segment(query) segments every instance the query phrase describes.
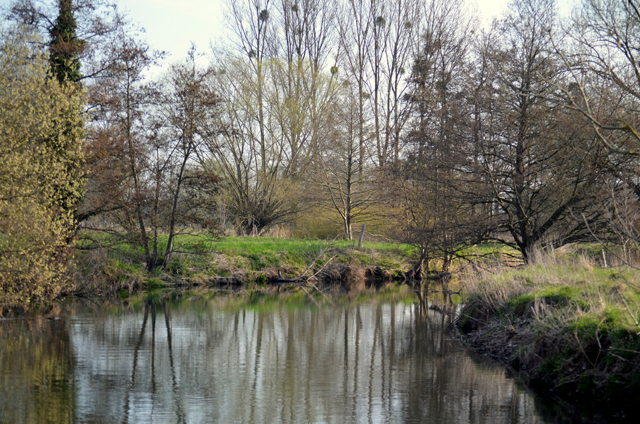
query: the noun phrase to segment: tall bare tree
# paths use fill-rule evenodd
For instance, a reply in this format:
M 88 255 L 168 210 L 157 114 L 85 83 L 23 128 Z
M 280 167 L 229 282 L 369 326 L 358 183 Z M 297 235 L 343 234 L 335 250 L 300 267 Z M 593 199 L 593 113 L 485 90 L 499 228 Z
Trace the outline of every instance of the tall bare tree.
M 558 83 L 558 101 L 575 112 L 579 118 L 591 128 L 596 139 L 606 154 L 606 160 L 603 166 L 608 172 L 604 193 L 600 199 L 600 209 L 606 217 L 612 231 L 624 239 L 625 243 L 632 242 L 637 245 L 640 235 L 636 219 L 640 189 L 638 168 L 640 157 L 640 117 L 637 112 L 640 102 L 640 67 L 637 62 L 640 51 L 640 4 L 634 0 L 628 0 L 620 2 L 605 0 L 585 0 L 574 14 L 572 20 L 565 28 L 563 40 L 555 39 L 554 47 L 565 68 L 566 78 Z M 636 201 L 630 201 L 635 195 Z
M 229 11 L 235 45 L 218 57 L 220 87 L 228 94 L 222 120 L 224 131 L 217 146 L 211 149 L 211 165 L 224 177 L 229 211 L 235 217 L 238 228 L 245 233 L 262 230 L 286 219 L 292 218 L 297 208 L 295 194 L 301 178 L 316 155 L 321 141 L 319 136 L 335 87 L 335 74 L 326 69 L 332 55 L 331 44 L 335 15 L 335 3 L 324 0 L 308 0 L 296 2 L 285 0 L 260 2 L 252 0 L 230 4 Z
M 222 131 L 217 142 L 209 145 L 209 160 L 206 165 L 212 172 L 220 174 L 224 181 L 226 205 L 233 218 L 238 229 L 244 233 L 259 232 L 295 213 L 295 205 L 290 195 L 294 189 L 289 175 L 288 146 L 278 127 L 277 119 L 273 119 L 266 100 L 271 96 L 278 97 L 269 91 L 265 82 L 259 92 L 256 88 L 256 76 L 242 60 L 230 56 L 224 62 L 224 67 L 219 67 L 217 81 L 219 89 L 225 93 L 225 99 L 218 122 Z M 269 62 L 260 65 L 266 75 L 269 69 Z M 262 108 L 264 122 L 260 122 L 258 108 Z M 258 104 L 257 97 L 263 97 L 262 107 Z M 272 104 L 277 109 L 282 105 Z
M 353 240 L 353 223 L 365 223 L 373 218 L 372 209 L 379 201 L 378 187 L 375 181 L 375 171 L 371 160 L 361 167 L 358 131 L 360 121 L 357 87 L 346 80 L 333 99 L 333 107 L 328 111 L 330 115 L 325 123 L 328 127 L 323 136 L 325 141 L 322 150 L 316 157 L 315 167 L 312 171 L 314 183 L 321 188 L 315 196 L 326 211 L 339 216 L 337 220 L 343 228 L 345 239 Z M 365 159 L 369 158 L 374 152 L 367 152 Z
M 122 31 L 117 44 L 112 45 L 113 53 L 119 60 L 112 62 L 108 73 L 90 93 L 92 102 L 95 106 L 93 113 L 94 118 L 88 129 L 90 155 L 106 162 L 119 171 L 105 180 L 101 174 L 88 182 L 96 191 L 89 191 L 88 203 L 101 205 L 103 210 L 110 209 L 113 213 L 113 217 L 126 231 L 127 238 L 144 249 L 144 258 L 149 270 L 153 269 L 157 260 L 157 250 L 150 246 L 147 228 L 148 201 L 151 194 L 148 163 L 149 147 L 146 142 L 148 134 L 145 126 L 147 109 L 151 102 L 148 88 L 145 84 L 144 71 L 153 64 L 156 56 L 143 41 L 137 39 Z M 110 157 L 95 150 L 99 148 L 118 154 Z M 105 196 L 115 200 L 108 202 L 100 199 Z M 96 171 L 102 168 L 96 167 Z
M 369 73 L 368 53 L 373 42 L 373 32 L 372 28 L 374 24 L 370 8 L 371 3 L 363 0 L 356 0 L 342 3 L 339 15 L 340 65 L 347 77 L 357 87 L 358 123 L 357 127 L 358 147 L 358 173 L 363 176 L 367 145 L 369 139 L 367 124 L 367 102 L 370 97 L 367 88 Z
M 215 90 L 213 67 L 199 68 L 196 63 L 197 50 L 192 46 L 184 62 L 173 64 L 169 69 L 157 92 L 157 108 L 155 114 L 153 127 L 159 150 L 155 158 L 157 179 L 156 189 L 159 193 L 155 197 L 163 210 L 156 212 L 154 240 L 157 240 L 157 230 L 162 229 L 167 233 L 167 237 L 162 267 L 167 268 L 174 249 L 174 239 L 177 233 L 179 224 L 190 224 L 203 225 L 203 216 L 197 216 L 193 210 L 212 205 L 211 199 L 192 195 L 190 199 L 185 199 L 185 188 L 197 188 L 205 193 L 212 193 L 216 191 L 218 180 L 217 175 L 207 174 L 202 167 L 202 162 L 205 158 L 206 146 L 218 136 L 217 115 L 219 110 L 220 98 Z
M 549 0 L 519 0 L 510 4 L 509 13 L 498 22 L 491 41 L 483 44 L 488 47 L 484 52 L 489 71 L 490 90 L 485 92 L 493 99 L 486 105 L 492 105 L 491 113 L 493 121 L 479 138 L 479 162 L 484 184 L 488 183 L 492 194 L 495 212 L 499 217 L 494 237 L 518 249 L 527 262 L 531 253 L 546 238 L 562 244 L 588 236 L 586 222 L 598 220 L 598 213 L 591 207 L 595 189 L 601 174 L 592 134 L 585 133 L 583 126 L 575 124 L 575 116 L 566 113 L 547 98 L 553 94 L 559 73 L 559 63 L 554 59 L 551 33 L 556 26 L 555 3 Z
M 274 41 L 278 52 L 283 51 L 279 56 L 281 66 L 274 68 L 274 83 L 282 89 L 277 90 L 278 98 L 270 99 L 270 103 L 278 105 L 277 114 L 281 132 L 288 145 L 291 176 L 295 178 L 297 174 L 304 171 L 305 163 L 313 157 L 318 143 L 318 124 L 327 107 L 331 91 L 327 92 L 323 72 L 332 53 L 332 44 L 336 41 L 334 34 L 336 3 L 328 0 L 306 0 L 302 1 L 280 0 L 276 6 L 279 19 L 276 36 Z
M 339 21 L 340 56 L 340 68 L 349 79 L 359 87 L 358 102 L 361 119 L 359 127 L 359 137 L 363 156 L 366 149 L 365 144 L 370 143 L 374 146 L 376 153 L 373 159 L 378 166 L 383 166 L 392 159 L 399 157 L 400 151 L 400 137 L 408 116 L 407 110 L 410 103 L 404 102 L 403 98 L 407 85 L 412 56 L 416 54 L 421 24 L 422 11 L 419 2 L 408 0 L 400 1 L 379 1 L 375 2 L 357 1 L 343 3 Z
M 441 259 L 442 271 L 447 271 L 455 254 L 480 238 L 481 220 L 474 207 L 478 194 L 469 189 L 469 164 L 472 160 L 472 141 L 469 135 L 471 123 L 466 98 L 472 66 L 471 55 L 472 39 L 467 35 L 474 32 L 474 18 L 465 15 L 462 2 L 433 2 L 426 8 L 420 44 L 421 49 L 415 58 L 411 76 L 411 86 L 407 97 L 414 111 L 409 132 L 405 138 L 407 146 L 404 155 L 391 167 L 396 197 L 403 208 L 402 231 L 397 235 L 407 242 L 414 244 L 420 248 L 420 257 L 416 267 L 430 266 L 436 258 Z

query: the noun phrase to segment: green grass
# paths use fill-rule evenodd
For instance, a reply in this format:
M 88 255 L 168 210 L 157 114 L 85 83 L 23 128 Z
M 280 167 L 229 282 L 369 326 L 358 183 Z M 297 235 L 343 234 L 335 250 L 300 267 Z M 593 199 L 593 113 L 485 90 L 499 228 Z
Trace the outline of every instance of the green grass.
M 352 249 L 354 253 L 375 251 L 410 256 L 414 250 L 413 246 L 399 244 L 364 242 L 362 249 L 356 250 L 357 242 L 353 241 L 341 240 L 332 241 L 324 240 L 294 239 L 234 237 L 229 237 L 213 240 L 205 240 L 195 236 L 180 236 L 176 243 L 176 251 L 180 249 L 206 251 L 232 255 L 237 255 L 251 258 L 280 255 L 291 258 L 297 258 L 302 253 L 312 254 L 322 248 L 328 246 L 333 249 L 340 249 L 345 252 Z
M 322 267 L 325 260 L 335 255 L 334 262 L 348 262 L 352 257 L 362 266 L 380 266 L 392 269 L 406 268 L 416 256 L 416 247 L 407 244 L 374 242 L 364 241 L 362 248 L 357 249 L 357 241 L 337 240 L 298 239 L 235 237 L 212 238 L 206 235 L 180 235 L 175 238 L 174 250 L 184 254 L 200 256 L 214 254 L 225 255 L 230 262 L 230 268 L 244 268 L 255 271 L 271 268 L 289 269 L 301 271 L 315 258 L 321 249 L 329 245 L 328 256 L 319 260 L 317 264 Z M 518 252 L 506 245 L 495 243 L 487 243 L 465 249 L 460 255 L 489 264 L 493 260 L 502 260 L 507 257 L 517 261 Z M 141 259 L 144 253 L 142 248 L 124 243 L 114 246 L 114 250 L 125 256 Z M 109 246 L 108 234 L 92 233 L 88 235 Z M 163 257 L 167 239 L 167 235 L 159 235 L 159 255 Z M 467 261 L 457 259 L 453 265 L 453 269 L 466 265 Z M 229 272 L 224 269 L 213 269 L 215 275 L 224 275 Z M 89 242 L 81 238 L 79 246 L 89 246 Z M 192 266 L 203 262 L 196 258 L 192 258 Z
M 470 299 L 485 301 L 492 297 L 491 303 L 497 298 L 501 298 L 500 307 L 495 309 L 496 313 L 509 316 L 513 319 L 537 313 L 538 320 L 543 323 L 546 318 L 553 321 L 560 315 L 570 330 L 582 322 L 591 322 L 605 318 L 605 322 L 628 331 L 640 331 L 635 316 L 639 310 L 640 300 L 640 272 L 631 269 L 621 270 L 617 269 L 587 268 L 574 264 L 562 264 L 558 265 L 536 265 L 494 273 L 477 282 L 470 289 Z M 532 312 L 531 308 L 535 308 L 536 304 L 545 310 Z
M 110 247 L 106 249 L 78 250 L 76 256 L 79 272 L 78 287 L 87 292 L 101 292 L 104 296 L 119 297 L 130 296 L 135 292 L 154 292 L 173 286 L 183 291 L 184 287 L 210 287 L 216 277 L 235 277 L 243 282 L 243 289 L 249 291 L 256 289 L 268 292 L 271 288 L 266 284 L 268 278 L 278 275 L 291 278 L 298 277 L 311 266 L 307 276 L 322 269 L 341 273 L 351 262 L 364 273 L 365 268 L 381 268 L 393 273 L 400 273 L 412 266 L 414 251 L 413 246 L 398 244 L 365 242 L 362 248 L 357 248 L 354 241 L 235 237 L 217 238 L 195 235 L 176 236 L 173 254 L 165 271 L 157 267 L 151 274 L 145 271 L 143 250 L 128 243 L 115 244 L 108 234 L 100 233 L 86 233 L 81 235 L 78 245 L 84 248 L 100 245 Z M 159 264 L 163 260 L 166 235 L 161 235 L 159 246 Z
M 227 256 L 228 268 L 244 268 L 255 271 L 271 268 L 299 271 L 303 270 L 320 255 L 321 250 L 328 246 L 326 254 L 318 260 L 318 266 L 323 265 L 325 261 L 335 255 L 337 261 L 347 261 L 352 257 L 363 266 L 373 265 L 394 268 L 400 267 L 415 252 L 411 245 L 384 243 L 364 242 L 362 248 L 358 250 L 356 241 L 337 240 L 333 241 L 326 240 L 232 237 L 215 239 L 206 236 L 192 235 L 182 235 L 175 238 L 174 250 L 179 255 L 190 255 L 190 264 L 172 263 L 169 267 L 174 273 L 183 274 L 188 271 L 189 267 L 200 266 L 209 261 L 212 254 Z M 125 257 L 141 258 L 144 252 L 142 248 L 126 243 L 113 245 L 113 251 Z M 108 235 L 97 233 L 87 234 L 105 245 L 110 245 Z M 167 235 L 159 235 L 159 253 L 162 258 L 166 245 Z M 88 247 L 91 243 L 86 239 L 81 237 L 78 247 Z M 220 270 L 224 274 L 229 270 Z

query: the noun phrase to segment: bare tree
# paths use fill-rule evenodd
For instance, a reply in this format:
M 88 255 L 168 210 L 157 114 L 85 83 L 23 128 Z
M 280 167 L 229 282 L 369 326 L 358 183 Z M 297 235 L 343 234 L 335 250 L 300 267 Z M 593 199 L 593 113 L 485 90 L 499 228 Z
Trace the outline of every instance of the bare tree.
M 602 165 L 607 171 L 607 179 L 603 183 L 605 189 L 598 202 L 600 211 L 607 217 L 609 229 L 626 243 L 636 244 L 640 237 L 637 225 L 637 207 L 630 204 L 630 192 L 636 199 L 640 193 L 638 162 L 640 158 L 640 121 L 637 111 L 640 104 L 640 67 L 637 62 L 640 45 L 639 39 L 640 5 L 634 0 L 628 0 L 620 2 L 605 0 L 585 0 L 573 16 L 571 23 L 565 29 L 565 43 L 555 39 L 555 51 L 566 69 L 566 78 L 558 83 L 557 101 L 576 113 L 592 130 L 596 139 L 606 154 Z
M 366 151 L 366 146 L 368 139 L 366 124 L 367 119 L 366 112 L 366 103 L 370 96 L 366 90 L 366 86 L 369 73 L 367 56 L 373 42 L 372 37 L 373 32 L 372 27 L 374 23 L 371 18 L 370 3 L 362 0 L 357 0 L 343 3 L 339 13 L 340 64 L 348 78 L 357 86 L 358 123 L 357 127 L 358 147 L 358 173 L 363 176 Z
M 400 158 L 401 146 L 401 137 L 406 124 L 410 117 L 412 103 L 404 101 L 409 87 L 408 78 L 410 70 L 411 60 L 419 54 L 421 33 L 424 23 L 425 13 L 419 10 L 420 2 L 407 0 L 403 1 L 390 2 L 387 9 L 389 17 L 386 24 L 387 28 L 387 44 L 383 54 L 384 56 L 382 74 L 385 78 L 382 108 L 383 112 L 383 126 L 376 131 L 377 136 L 380 141 L 376 144 L 380 163 L 384 163 L 390 160 L 395 162 Z
M 92 122 L 88 127 L 90 160 L 92 167 L 85 207 L 90 210 L 98 208 L 117 227 L 97 229 L 111 233 L 113 243 L 126 241 L 143 248 L 147 271 L 151 271 L 159 266 L 166 267 L 172 255 L 175 237 L 181 224 L 195 224 L 193 210 L 199 206 L 194 198 L 184 201 L 184 191 L 196 187 L 210 194 L 218 179 L 202 172 L 200 163 L 205 142 L 217 136 L 215 127 L 219 99 L 213 89 L 213 69 L 200 69 L 195 65 L 196 53 L 193 48 L 184 63 L 174 64 L 160 83 L 148 83 L 143 73 L 160 55 L 150 50 L 144 42 L 122 33 L 118 44 L 113 46 L 119 60 L 112 65 L 107 75 L 96 84 L 91 92 L 94 109 Z M 161 232 L 166 234 L 166 243 L 162 244 Z M 197 177 L 203 177 L 199 182 L 190 181 Z M 199 196 L 197 200 L 209 200 Z M 87 222 L 86 228 L 94 228 Z
M 277 45 L 277 52 L 283 51 L 282 59 L 278 62 L 281 66 L 273 67 L 274 85 L 282 88 L 274 91 L 278 96 L 269 100 L 270 105 L 278 105 L 275 109 L 281 133 L 288 145 L 290 175 L 295 178 L 300 172 L 304 172 L 305 167 L 313 157 L 317 148 L 319 131 L 318 124 L 325 112 L 331 94 L 331 86 L 326 83 L 323 72 L 332 53 L 332 43 L 334 42 L 335 2 L 324 0 L 306 0 L 302 1 L 280 0 L 276 7 L 280 18 L 277 37 L 273 42 Z
M 640 43 L 637 38 L 640 21 L 639 5 L 633 0 L 618 2 L 606 0 L 586 0 L 569 29 L 569 36 L 575 43 L 572 50 L 562 50 L 555 46 L 565 65 L 571 78 L 568 84 L 562 87 L 563 99 L 568 106 L 579 112 L 590 122 L 597 137 L 610 152 L 614 154 L 640 156 L 638 126 L 638 118 L 635 110 L 640 98 L 640 68 L 637 62 L 637 56 L 640 51 Z
M 517 248 L 527 262 L 532 250 L 542 242 L 543 238 L 553 238 L 558 245 L 588 237 L 587 222 L 598 222 L 599 214 L 591 207 L 601 170 L 598 164 L 597 146 L 593 143 L 593 135 L 585 132 L 583 126 L 576 125 L 575 116 L 566 113 L 547 98 L 553 93 L 559 73 L 559 66 L 552 53 L 551 33 L 556 24 L 554 2 L 546 0 L 522 0 L 511 4 L 510 13 L 498 23 L 491 41 L 484 44 L 487 48 L 483 53 L 488 66 L 490 89 L 484 92 L 492 98 L 484 104 L 491 105 L 491 125 L 487 125 L 479 138 L 479 170 L 482 174 L 482 180 L 491 190 L 496 223 L 494 238 Z M 587 219 L 577 218 L 583 214 Z
M 209 146 L 209 160 L 206 165 L 211 172 L 219 174 L 224 180 L 226 206 L 236 221 L 237 228 L 244 233 L 258 232 L 293 215 L 296 209 L 292 194 L 295 190 L 295 181 L 285 176 L 290 174 L 288 167 L 290 163 L 288 146 L 278 127 L 278 121 L 270 113 L 266 99 L 275 94 L 269 93 L 265 82 L 259 92 L 256 88 L 256 75 L 240 60 L 230 56 L 224 62 L 224 67 L 218 68 L 217 83 L 220 91 L 225 93 L 225 99 L 218 122 L 222 130 L 217 141 Z M 261 64 L 264 73 L 268 73 L 270 62 Z M 259 107 L 263 112 L 264 123 L 259 120 Z M 263 97 L 263 106 L 259 105 L 257 97 Z M 272 104 L 272 108 L 279 108 L 279 104 Z
M 270 10 L 270 0 L 247 0 L 243 2 L 231 2 L 230 11 L 233 32 L 237 39 L 237 47 L 244 55 L 248 67 L 253 73 L 253 84 L 255 88 L 255 95 L 253 99 L 256 115 L 257 133 L 256 133 L 259 150 L 260 169 L 266 172 L 268 159 L 267 137 L 264 94 L 266 79 L 263 68 L 266 59 L 274 56 L 273 47 L 269 42 L 274 37 L 273 20 L 273 10 Z
M 327 64 L 333 53 L 331 44 L 335 15 L 335 2 L 320 0 L 260 2 L 252 1 L 230 3 L 229 10 L 235 47 L 218 57 L 220 89 L 228 94 L 221 124 L 225 129 L 216 145 L 211 148 L 211 167 L 224 178 L 227 206 L 241 232 L 260 232 L 265 228 L 293 217 L 297 209 L 296 193 L 302 176 L 313 161 L 319 149 L 321 126 L 335 90 L 336 72 L 330 72 Z
M 88 127 L 89 141 L 89 151 L 100 148 L 119 153 L 113 157 L 96 152 L 89 155 L 117 165 L 118 172 L 111 178 L 90 178 L 90 184 L 94 184 L 95 191 L 87 194 L 99 196 L 120 197 L 112 202 L 89 198 L 88 203 L 95 205 L 108 205 L 113 212 L 113 216 L 126 231 L 126 238 L 143 248 L 148 269 L 154 269 L 155 260 L 150 249 L 146 221 L 148 199 L 150 194 L 149 180 L 146 176 L 148 150 L 145 142 L 147 135 L 144 123 L 146 109 L 150 102 L 147 88 L 144 83 L 143 73 L 155 60 L 156 56 L 145 43 L 121 31 L 118 42 L 111 47 L 118 60 L 112 63 L 108 75 L 101 79 L 100 84 L 90 91 L 91 103 L 95 105 L 92 124 Z M 114 186 L 100 186 L 100 183 L 117 184 Z
M 316 195 L 320 204 L 327 210 L 337 214 L 347 240 L 353 240 L 353 231 L 352 226 L 355 222 L 364 223 L 373 218 L 372 207 L 379 202 L 378 187 L 375 182 L 375 172 L 371 163 L 360 166 L 360 155 L 358 131 L 360 120 L 358 100 L 358 95 L 353 91 L 357 88 L 345 81 L 333 100 L 333 107 L 330 111 L 330 116 L 326 123 L 328 130 L 323 135 L 325 142 L 322 150 L 316 157 L 316 165 L 312 172 L 314 176 L 313 183 L 321 188 Z M 369 158 L 372 153 L 365 155 L 365 160 Z
M 189 179 L 200 179 L 191 182 L 190 186 L 209 192 L 217 186 L 217 176 L 205 175 L 200 169 L 205 147 L 208 141 L 214 139 L 217 135 L 216 119 L 220 98 L 214 89 L 213 68 L 200 69 L 196 64 L 196 48 L 192 46 L 185 61 L 171 66 L 157 94 L 158 113 L 155 118 L 155 126 L 156 138 L 164 141 L 161 152 L 156 157 L 158 181 L 156 187 L 163 189 L 167 210 L 156 218 L 159 225 L 153 227 L 165 229 L 168 235 L 162 266 L 167 267 L 173 251 L 177 223 L 185 223 L 185 217 L 192 223 L 201 224 L 189 210 L 201 206 L 192 197 L 188 203 L 189 207 L 185 208 L 183 198 L 184 186 Z M 154 240 L 158 238 L 156 229 Z M 211 199 L 198 199 L 205 202 Z
M 339 21 L 340 53 L 340 67 L 344 73 L 358 88 L 358 102 L 360 117 L 359 131 L 360 155 L 360 162 L 364 164 L 366 144 L 371 143 L 377 153 L 373 158 L 377 166 L 383 166 L 390 160 L 400 156 L 400 140 L 403 129 L 409 115 L 408 108 L 411 104 L 403 101 L 403 96 L 407 87 L 411 57 L 416 51 L 421 23 L 420 3 L 410 0 L 377 2 L 355 1 L 343 3 Z
M 448 271 L 451 261 L 458 252 L 480 239 L 481 220 L 473 207 L 479 194 L 469 189 L 471 153 L 469 131 L 471 124 L 465 98 L 471 66 L 471 40 L 468 36 L 474 29 L 474 20 L 470 17 L 465 18 L 461 2 L 432 2 L 425 13 L 426 18 L 420 43 L 421 50 L 415 59 L 411 75 L 411 85 L 407 97 L 414 111 L 411 130 L 405 138 L 407 146 L 405 153 L 391 169 L 393 192 L 404 210 L 402 230 L 397 234 L 402 240 L 420 247 L 420 255 L 416 269 L 433 264 L 432 259 L 442 259 L 442 271 Z

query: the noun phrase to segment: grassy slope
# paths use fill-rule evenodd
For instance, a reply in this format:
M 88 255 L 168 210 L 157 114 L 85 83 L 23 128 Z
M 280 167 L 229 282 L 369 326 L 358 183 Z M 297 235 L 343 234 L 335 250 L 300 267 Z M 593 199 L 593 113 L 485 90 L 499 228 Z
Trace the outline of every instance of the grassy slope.
M 152 275 L 147 275 L 142 266 L 143 251 L 128 244 L 117 245 L 111 248 L 82 251 L 78 254 L 79 274 L 77 280 L 82 282 L 85 289 L 94 291 L 101 286 L 112 292 L 132 292 L 144 286 L 179 284 L 202 284 L 215 277 L 238 276 L 248 281 L 259 280 L 262 276 L 280 274 L 285 277 L 298 277 L 310 264 L 315 271 L 330 262 L 330 267 L 352 263 L 362 268 L 381 267 L 391 270 L 403 270 L 410 267 L 409 262 L 414 249 L 407 245 L 365 242 L 361 249 L 356 248 L 355 242 L 290 239 L 233 237 L 217 239 L 202 236 L 178 236 L 175 243 L 175 252 L 166 272 L 157 271 Z M 101 245 L 110 245 L 107 236 L 91 233 L 92 238 L 99 240 Z M 88 246 L 91 242 L 81 238 L 79 246 Z
M 459 319 L 459 325 L 466 334 L 467 340 L 478 349 L 499 358 L 522 373 L 532 385 L 576 400 L 591 401 L 595 407 L 605 409 L 634 409 L 640 400 L 640 271 L 617 268 L 602 269 L 593 266 L 583 257 L 569 256 L 561 259 L 547 259 L 536 265 L 514 269 L 505 269 L 468 280 L 469 297 Z

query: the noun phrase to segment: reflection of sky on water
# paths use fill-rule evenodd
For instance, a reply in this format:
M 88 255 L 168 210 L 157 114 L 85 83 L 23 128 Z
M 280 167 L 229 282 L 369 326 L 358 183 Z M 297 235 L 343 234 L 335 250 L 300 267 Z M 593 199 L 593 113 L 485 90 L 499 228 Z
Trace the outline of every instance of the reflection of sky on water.
M 145 307 L 143 311 L 125 310 L 114 313 L 77 306 L 75 315 L 60 321 L 0 321 L 0 423 L 174 423 L 265 423 L 269 422 L 372 423 L 388 422 L 427 423 L 543 423 L 532 396 L 506 377 L 502 368 L 472 360 L 461 345 L 445 330 L 449 319 L 432 310 L 422 318 L 416 306 L 379 304 L 312 309 L 256 311 L 252 310 L 227 311 L 196 304 L 183 303 L 164 309 L 161 305 Z

